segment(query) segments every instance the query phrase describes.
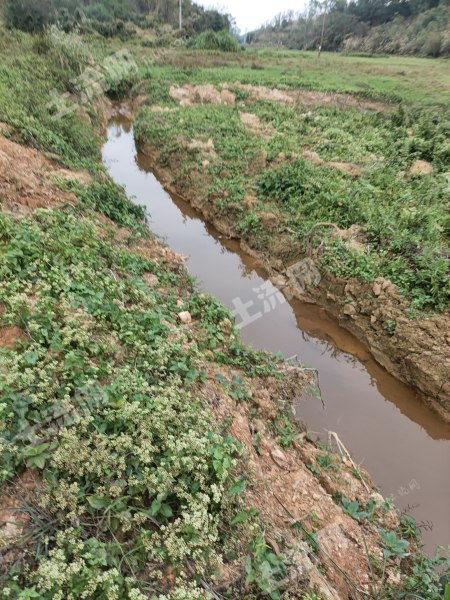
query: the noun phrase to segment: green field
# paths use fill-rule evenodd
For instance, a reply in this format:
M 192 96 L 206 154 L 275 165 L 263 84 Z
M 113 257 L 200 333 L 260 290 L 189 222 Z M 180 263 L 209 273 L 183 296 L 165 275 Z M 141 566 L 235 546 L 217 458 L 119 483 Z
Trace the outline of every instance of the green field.
M 308 89 L 352 93 L 394 102 L 446 107 L 450 106 L 450 72 L 448 59 L 431 59 L 395 56 L 380 57 L 343 55 L 339 53 L 322 53 L 320 60 L 314 52 L 259 50 L 250 49 L 237 55 L 225 55 L 218 53 L 171 52 L 158 62 L 181 67 L 192 67 L 204 70 L 204 80 L 219 82 L 220 77 L 233 81 L 237 80 L 275 86 L 299 87 Z M 148 51 L 144 49 L 142 56 Z

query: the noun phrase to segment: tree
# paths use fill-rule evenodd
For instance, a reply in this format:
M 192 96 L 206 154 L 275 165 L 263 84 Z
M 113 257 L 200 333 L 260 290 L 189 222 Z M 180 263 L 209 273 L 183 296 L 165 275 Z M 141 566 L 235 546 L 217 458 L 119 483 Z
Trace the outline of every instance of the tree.
M 7 0 L 5 8 L 5 22 L 7 27 L 19 29 L 28 32 L 35 32 L 42 31 L 49 23 L 53 22 L 55 15 L 52 0 L 39 0 L 39 3 L 34 0 Z

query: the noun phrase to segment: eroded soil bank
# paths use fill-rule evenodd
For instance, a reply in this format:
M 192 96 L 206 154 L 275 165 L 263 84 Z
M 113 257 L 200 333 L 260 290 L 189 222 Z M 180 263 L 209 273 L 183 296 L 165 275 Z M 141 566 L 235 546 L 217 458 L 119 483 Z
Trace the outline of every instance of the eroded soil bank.
M 14 598 L 29 594 L 55 598 L 75 589 L 87 597 L 105 594 L 110 598 L 217 598 L 219 594 L 250 600 L 268 592 L 273 597 L 339 599 L 421 590 L 425 582 L 412 575 L 412 568 L 423 561 L 417 548 L 417 531 L 380 496 L 366 475 L 343 449 L 340 456 L 311 442 L 291 421 L 291 405 L 298 392 L 311 384 L 311 374 L 294 365 L 275 364 L 269 356 L 258 355 L 241 345 L 221 306 L 191 288 L 181 257 L 138 228 L 117 223 L 79 200 L 94 184 L 88 175 L 60 170 L 57 161 L 0 136 L 1 157 L 3 287 L 0 337 L 2 365 L 7 385 L 2 401 L 10 402 L 46 381 L 46 393 L 36 398 L 32 415 L 23 410 L 21 416 L 32 419 L 43 444 L 37 447 L 23 433 L 15 402 L 8 406 L 8 449 L 18 475 L 1 489 L 0 510 L 2 598 Z M 88 364 L 90 382 L 108 392 L 107 404 L 90 407 L 76 394 L 66 397 L 62 413 L 59 394 L 81 383 Z M 148 477 L 169 484 L 171 491 L 157 497 Z M 115 196 L 114 210 L 123 218 L 128 208 Z M 110 211 L 107 194 L 98 208 Z M 68 181 L 75 191 L 59 194 Z M 34 253 L 27 260 L 16 262 L 26 252 Z M 191 475 L 200 478 L 187 490 Z M 204 461 L 203 476 L 195 470 Z M 38 545 L 45 531 L 45 548 Z M 188 359 L 195 372 L 185 370 Z

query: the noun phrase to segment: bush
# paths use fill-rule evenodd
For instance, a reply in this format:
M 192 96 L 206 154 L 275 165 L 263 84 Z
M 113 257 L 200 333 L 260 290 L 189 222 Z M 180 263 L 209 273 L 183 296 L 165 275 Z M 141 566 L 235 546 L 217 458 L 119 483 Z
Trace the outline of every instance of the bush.
M 216 32 L 212 30 L 209 30 L 202 33 L 194 39 L 193 48 L 201 50 L 213 50 L 227 52 L 239 52 L 240 46 L 236 39 L 228 32 L 224 31 Z
M 442 42 L 442 38 L 440 32 L 432 32 L 427 35 L 423 49 L 423 53 L 427 56 L 435 57 L 439 56 L 441 52 Z
M 64 75 L 61 80 L 69 87 L 69 83 L 72 78 L 81 74 L 86 67 L 92 60 L 89 50 L 84 44 L 81 37 L 75 33 L 66 33 L 53 24 L 42 36 L 45 45 L 45 37 L 48 48 L 48 57 L 52 64 L 59 65 L 62 72 L 61 75 Z
M 86 6 L 82 9 L 86 18 L 96 21 L 104 22 L 113 21 L 113 15 L 107 6 L 103 4 L 97 3 L 90 5 Z
M 7 0 L 5 7 L 5 23 L 7 27 L 19 29 L 30 33 L 41 31 L 54 19 L 54 12 L 51 0 L 41 0 L 37 2 L 34 0 Z

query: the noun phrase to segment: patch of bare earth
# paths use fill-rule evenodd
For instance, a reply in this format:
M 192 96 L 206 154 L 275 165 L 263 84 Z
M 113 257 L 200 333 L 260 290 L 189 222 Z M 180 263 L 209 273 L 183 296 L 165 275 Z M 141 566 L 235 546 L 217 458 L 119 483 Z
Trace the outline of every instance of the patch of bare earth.
M 410 175 L 425 175 L 429 174 L 433 172 L 433 167 L 429 162 L 422 160 L 416 160 L 412 165 L 409 171 Z
M 247 103 L 263 100 L 280 103 L 286 105 L 310 107 L 315 106 L 337 106 L 343 109 L 348 108 L 354 108 L 379 112 L 387 112 L 393 110 L 392 104 L 368 100 L 351 94 L 302 90 L 298 89 L 279 89 L 261 85 L 245 84 L 237 81 L 232 83 L 224 82 L 216 86 L 211 84 L 195 85 L 188 84 L 181 86 L 172 86 L 169 91 L 170 96 L 183 107 L 192 106 L 196 104 L 211 104 L 234 105 L 236 101 L 236 96 L 232 89 L 240 89 L 248 94 Z
M 280 90 L 276 88 L 271 88 L 264 86 L 257 86 L 249 84 L 244 84 L 237 82 L 231 85 L 236 88 L 240 89 L 248 93 L 250 101 L 263 100 L 270 101 L 288 105 L 295 103 L 295 97 L 292 91 Z
M 308 150 L 298 154 L 294 154 L 292 158 L 300 157 L 318 167 L 323 167 L 337 169 L 346 173 L 353 177 L 358 177 L 362 175 L 363 171 L 362 167 L 354 163 L 345 162 L 337 161 L 325 161 L 321 158 L 317 152 Z
M 265 100 L 276 102 L 287 105 L 310 106 L 337 106 L 341 108 L 356 108 L 381 112 L 392 110 L 392 104 L 365 100 L 349 94 L 342 94 L 330 92 L 322 92 L 299 90 L 281 90 L 279 89 L 236 82 L 232 84 L 224 83 L 221 85 L 225 88 L 231 85 L 248 93 L 250 101 Z
M 37 491 L 40 486 L 40 480 L 35 471 L 28 470 L 23 473 L 10 485 L 4 485 L 0 495 L 0 574 L 6 573 L 11 566 L 20 559 L 23 552 L 21 541 L 30 522 L 30 515 L 25 508 L 28 503 L 34 502 Z
M 53 207 L 68 202 L 74 202 L 75 198 L 72 194 L 61 191 L 55 183 L 55 178 L 68 179 L 73 179 L 84 185 L 88 185 L 90 181 L 90 174 L 83 172 L 73 172 L 62 168 L 54 161 L 47 157 L 43 153 L 15 142 L 0 134 L 0 196 L 3 200 L 2 209 L 7 213 L 22 215 L 41 207 Z
M 16 347 L 21 341 L 26 341 L 28 338 L 25 332 L 20 328 L 16 326 L 6 326 L 0 328 L 0 348 L 7 349 L 12 349 Z
M 351 598 L 355 587 L 370 592 L 374 584 L 365 548 L 365 543 L 369 553 L 381 558 L 378 533 L 374 524 L 366 523 L 363 529 L 334 502 L 333 495 L 343 494 L 350 500 L 358 500 L 363 506 L 371 499 L 381 501 L 381 497 L 373 487 L 366 473 L 360 469 L 364 482 L 353 473 L 354 466 L 347 456 L 332 455 L 334 470 L 315 476 L 307 466 L 317 465 L 316 457 L 323 453 L 301 433 L 288 449 L 281 447 L 278 443 L 271 424 L 275 423 L 281 398 L 290 403 L 291 399 L 286 385 L 273 377 L 246 381 L 250 396 L 249 403 L 237 402 L 224 393 L 215 376 L 219 372 L 230 379 L 237 373 L 220 365 L 220 370 L 209 372 L 207 385 L 202 391 L 219 422 L 230 422 L 229 433 L 241 442 L 245 450 L 245 462 L 242 466 L 247 475 L 246 505 L 250 508 L 256 508 L 267 528 L 266 537 L 276 554 L 284 553 L 292 560 L 292 567 L 284 583 L 294 598 L 302 598 L 306 590 L 314 589 L 324 599 Z M 309 381 L 310 375 L 294 367 L 285 367 L 292 393 L 299 392 Z M 392 511 L 387 514 L 377 511 L 378 524 L 390 528 L 397 524 L 396 514 Z M 236 571 L 228 566 L 222 573 L 223 583 L 236 577 Z M 302 540 L 308 540 L 306 532 L 314 533 L 319 545 L 306 547 Z M 301 524 L 303 532 L 293 528 L 293 524 Z M 318 568 L 317 561 L 322 565 L 324 576 Z
M 275 131 L 273 127 L 269 124 L 265 124 L 261 122 L 260 118 L 256 115 L 251 113 L 245 112 L 240 112 L 239 114 L 242 125 L 252 134 L 263 138 L 268 139 L 274 135 Z
M 187 85 L 178 87 L 172 86 L 169 91 L 170 97 L 179 102 L 180 106 L 185 107 L 197 104 L 209 104 L 230 105 L 234 105 L 236 100 L 235 95 L 227 89 L 219 90 L 214 85 L 191 85 Z
M 363 227 L 355 224 L 346 229 L 335 228 L 335 235 L 341 239 L 349 248 L 358 252 L 365 253 L 367 246 L 366 234 Z
M 310 106 L 326 106 L 330 105 L 342 108 L 358 108 L 364 110 L 369 110 L 379 112 L 387 112 L 393 110 L 394 106 L 392 104 L 366 100 L 350 94 L 342 94 L 330 92 L 320 92 L 298 91 L 296 97 L 296 102 L 301 105 Z
M 285 90 L 236 82 L 232 84 L 225 82 L 218 87 L 211 84 L 197 85 L 172 86 L 169 91 L 170 96 L 183 107 L 192 106 L 196 104 L 209 104 L 234 105 L 236 101 L 236 96 L 230 88 L 236 88 L 249 93 L 248 102 L 263 100 L 289 105 L 309 106 L 326 106 L 330 105 L 345 108 L 353 107 L 365 110 L 382 111 L 392 110 L 392 105 L 385 103 L 364 100 L 349 94 L 343 94 L 324 92 L 314 92 L 299 90 Z

